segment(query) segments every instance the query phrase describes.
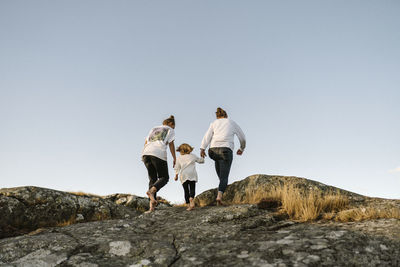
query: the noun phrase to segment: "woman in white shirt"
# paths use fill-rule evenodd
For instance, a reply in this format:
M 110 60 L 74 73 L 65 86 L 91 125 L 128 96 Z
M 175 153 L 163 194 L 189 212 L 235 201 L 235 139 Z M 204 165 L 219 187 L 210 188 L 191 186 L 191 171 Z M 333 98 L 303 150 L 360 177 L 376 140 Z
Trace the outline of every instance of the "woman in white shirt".
M 149 212 L 153 212 L 157 204 L 156 197 L 156 193 L 164 186 L 168 183 L 169 179 L 167 160 L 167 146 L 169 146 L 173 160 L 173 166 L 175 166 L 176 159 L 174 142 L 175 138 L 175 131 L 174 133 L 175 123 L 174 116 L 171 115 L 169 118 L 163 121 L 163 125 L 152 128 L 147 136 L 142 154 L 142 159 L 147 169 L 149 178 L 149 189 L 146 193 L 150 199 L 150 207 Z
M 233 158 L 234 142 L 234 134 L 238 137 L 240 143 L 240 147 L 237 151 L 237 155 L 242 155 L 246 145 L 246 139 L 244 134 L 240 127 L 232 120 L 228 119 L 226 111 L 221 108 L 218 108 L 216 114 L 217 119 L 211 124 L 202 141 L 200 149 L 200 153 L 202 158 L 206 157 L 205 150 L 210 144 L 210 148 L 208 151 L 209 157 L 215 161 L 215 168 L 220 181 L 216 200 L 218 205 L 222 205 L 222 197 L 227 187 L 229 174 Z
M 184 193 L 185 201 L 188 206 L 187 210 L 193 210 L 195 206 L 194 202 L 195 192 L 195 185 L 198 180 L 198 177 L 195 166 L 196 162 L 201 164 L 204 163 L 204 158 L 200 158 L 190 153 L 193 151 L 193 147 L 185 143 L 179 146 L 177 150 L 180 154 L 180 157 L 178 157 L 175 167 L 176 176 L 175 177 L 175 182 L 180 176 L 180 180 L 184 189 Z

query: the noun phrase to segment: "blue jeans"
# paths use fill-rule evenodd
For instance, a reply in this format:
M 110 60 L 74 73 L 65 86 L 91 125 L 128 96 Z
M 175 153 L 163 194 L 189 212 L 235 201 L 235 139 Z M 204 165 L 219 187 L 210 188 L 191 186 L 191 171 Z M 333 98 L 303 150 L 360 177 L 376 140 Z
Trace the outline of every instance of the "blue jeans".
M 209 157 L 215 161 L 215 168 L 218 176 L 220 180 L 218 191 L 225 192 L 226 188 L 228 184 L 228 179 L 232 162 L 233 160 L 233 153 L 231 149 L 227 147 L 213 147 L 208 150 Z

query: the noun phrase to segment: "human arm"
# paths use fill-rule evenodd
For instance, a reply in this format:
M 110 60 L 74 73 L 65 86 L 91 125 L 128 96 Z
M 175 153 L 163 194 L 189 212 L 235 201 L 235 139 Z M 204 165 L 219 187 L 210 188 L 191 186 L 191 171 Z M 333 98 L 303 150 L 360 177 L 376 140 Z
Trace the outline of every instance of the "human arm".
M 175 176 L 174 180 L 176 181 L 178 179 L 179 173 L 181 169 L 181 166 L 179 158 L 176 163 L 174 168 L 175 172 Z
M 152 133 L 154 129 L 153 127 L 149 132 L 145 139 L 144 147 L 145 146 L 149 143 L 149 138 Z
M 205 150 L 207 148 L 211 141 L 214 133 L 213 128 L 213 124 L 211 124 L 209 128 L 203 138 L 200 148 L 200 155 L 203 159 L 206 155 Z
M 197 157 L 196 160 L 197 163 L 202 164 L 205 162 L 204 157 Z
M 240 143 L 240 147 L 237 151 L 237 155 L 242 155 L 246 146 L 246 139 L 245 135 L 240 127 L 235 122 L 235 134 L 236 134 L 238 138 Z
M 173 158 L 173 166 L 174 168 L 176 163 L 176 159 L 175 148 L 174 141 L 172 141 L 167 145 L 169 145 L 170 151 Z

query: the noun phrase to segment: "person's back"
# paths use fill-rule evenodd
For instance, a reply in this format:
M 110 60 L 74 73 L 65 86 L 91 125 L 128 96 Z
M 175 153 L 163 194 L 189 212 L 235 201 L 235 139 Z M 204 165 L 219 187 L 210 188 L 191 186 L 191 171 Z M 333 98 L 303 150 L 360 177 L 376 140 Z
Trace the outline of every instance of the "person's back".
M 240 142 L 240 147 L 237 152 L 237 155 L 242 155 L 246 145 L 246 139 L 244 134 L 240 127 L 233 121 L 229 119 L 227 113 L 221 108 L 217 108 L 216 115 L 217 119 L 211 123 L 209 128 L 203 138 L 200 148 L 200 154 L 203 158 L 206 156 L 205 151 L 210 144 L 209 155 L 215 162 L 215 168 L 220 181 L 219 188 L 218 186 L 217 204 L 221 204 L 222 196 L 228 184 L 228 178 L 233 158 L 234 142 L 234 137 L 236 134 Z
M 234 136 L 236 132 L 236 123 L 233 121 L 227 118 L 223 118 L 221 119 L 217 119 L 212 123 L 213 131 L 214 132 L 213 137 L 211 141 L 210 147 L 230 147 L 233 151 L 234 143 Z
M 240 148 L 242 152 L 246 145 L 246 140 L 244 135 L 240 127 L 233 120 L 226 118 L 219 118 L 210 124 L 209 129 L 202 140 L 201 149 L 205 149 L 210 143 L 210 148 L 221 147 L 225 147 L 230 148 L 233 152 L 234 148 L 234 137 L 236 134 L 240 142 Z
M 180 173 L 180 177 L 181 183 L 183 183 L 187 180 L 197 181 L 198 180 L 198 176 L 196 170 L 196 165 L 195 167 L 196 162 L 201 164 L 204 163 L 204 159 L 192 154 L 184 154 L 177 158 L 176 171 L 177 169 Z
M 175 167 L 175 171 L 176 173 L 175 178 L 175 182 L 177 180 L 179 175 L 185 194 L 185 201 L 189 206 L 187 210 L 193 210 L 195 206 L 194 202 L 195 192 L 195 183 L 197 182 L 198 178 L 195 166 L 196 162 L 199 163 L 204 163 L 204 158 L 200 158 L 190 153 L 193 151 L 193 147 L 185 143 L 179 146 L 177 150 L 180 154 L 180 157 L 178 157 Z

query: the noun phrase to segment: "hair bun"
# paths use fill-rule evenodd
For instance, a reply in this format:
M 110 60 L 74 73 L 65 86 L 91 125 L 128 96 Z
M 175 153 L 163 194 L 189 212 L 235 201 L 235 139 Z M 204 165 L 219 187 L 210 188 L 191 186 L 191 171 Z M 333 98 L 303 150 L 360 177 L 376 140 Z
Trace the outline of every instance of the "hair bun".
M 163 121 L 163 125 L 167 125 L 171 123 L 174 125 L 175 125 L 175 120 L 173 115 L 171 115 L 171 116 Z
M 227 118 L 228 116 L 226 112 L 226 111 L 219 107 L 218 106 L 216 113 L 217 118 Z

